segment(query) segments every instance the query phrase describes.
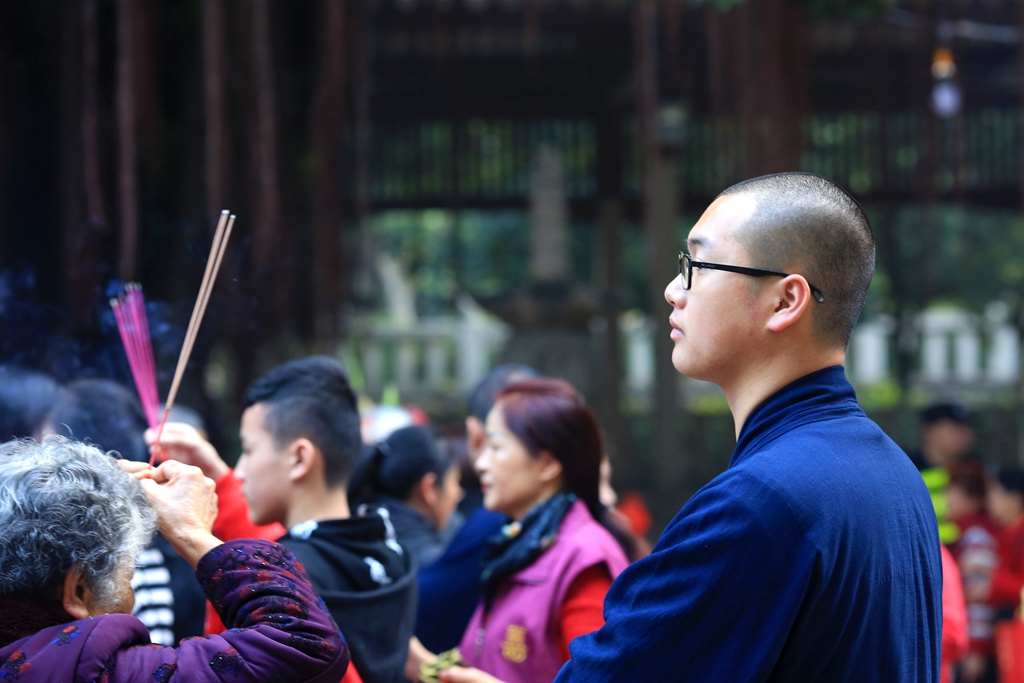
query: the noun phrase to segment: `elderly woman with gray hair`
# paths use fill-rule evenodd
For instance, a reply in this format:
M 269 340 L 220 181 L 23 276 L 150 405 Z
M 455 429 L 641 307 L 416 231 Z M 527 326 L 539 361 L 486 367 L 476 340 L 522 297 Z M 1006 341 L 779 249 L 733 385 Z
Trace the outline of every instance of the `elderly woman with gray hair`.
M 197 469 L 171 460 L 154 469 L 143 463 L 118 462 L 96 448 L 55 437 L 40 444 L 33 441 L 10 441 L 0 447 L 0 679 L 30 683 L 37 681 L 165 682 L 170 680 L 207 681 L 283 681 L 337 683 L 348 665 L 348 648 L 298 562 L 285 548 L 269 541 L 239 540 L 224 545 L 210 533 L 216 510 L 214 484 Z M 130 583 L 138 552 L 147 546 L 155 526 L 193 567 L 212 604 L 230 630 L 216 637 L 185 639 L 176 648 L 152 645 L 144 625 L 130 614 L 134 600 Z

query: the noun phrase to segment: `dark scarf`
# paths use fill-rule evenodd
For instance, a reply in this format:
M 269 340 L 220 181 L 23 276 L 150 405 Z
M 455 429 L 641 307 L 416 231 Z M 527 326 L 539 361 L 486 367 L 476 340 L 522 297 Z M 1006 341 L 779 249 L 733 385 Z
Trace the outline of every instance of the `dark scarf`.
M 500 533 L 490 539 L 485 557 L 482 578 L 485 601 L 485 612 L 489 612 L 500 584 L 509 577 L 529 566 L 548 548 L 555 542 L 563 519 L 577 498 L 573 493 L 560 493 L 534 507 L 521 522 L 512 521 L 504 526 Z
M 74 620 L 58 602 L 10 595 L 0 596 L 0 614 L 5 615 L 0 621 L 0 649 L 20 639 L 33 635 L 39 631 L 52 626 L 70 622 Z

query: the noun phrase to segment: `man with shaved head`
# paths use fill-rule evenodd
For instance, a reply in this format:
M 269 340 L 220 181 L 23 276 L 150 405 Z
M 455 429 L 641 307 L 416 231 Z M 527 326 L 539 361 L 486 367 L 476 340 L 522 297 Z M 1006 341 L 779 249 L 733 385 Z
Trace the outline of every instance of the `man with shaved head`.
M 936 519 L 925 484 L 903 452 L 861 411 L 843 369 L 846 351 L 873 273 L 875 244 L 865 214 L 847 192 L 825 178 L 799 172 L 754 178 L 727 189 L 712 204 L 689 233 L 686 253 L 679 252 L 679 275 L 667 286 L 675 369 L 689 377 L 714 382 L 723 389 L 734 417 L 737 443 L 728 469 L 692 497 L 669 525 L 650 556 L 632 565 L 616 580 L 606 597 L 604 628 L 571 642 L 571 658 L 555 682 L 646 681 L 926 682 L 939 680 L 942 574 Z

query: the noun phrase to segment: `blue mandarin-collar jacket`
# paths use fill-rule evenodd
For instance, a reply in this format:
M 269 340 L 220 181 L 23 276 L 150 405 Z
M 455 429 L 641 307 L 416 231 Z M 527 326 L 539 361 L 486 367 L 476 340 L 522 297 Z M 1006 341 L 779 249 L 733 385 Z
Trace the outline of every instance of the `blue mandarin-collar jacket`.
M 682 681 L 841 683 L 885 682 L 924 683 L 938 680 L 941 634 L 941 562 L 935 514 L 923 481 L 905 454 L 862 411 L 840 365 L 804 376 L 764 401 L 745 422 L 728 469 L 698 492 L 671 521 L 650 556 L 632 565 L 614 582 L 605 601 L 606 626 L 571 643 L 570 658 L 555 683 Z

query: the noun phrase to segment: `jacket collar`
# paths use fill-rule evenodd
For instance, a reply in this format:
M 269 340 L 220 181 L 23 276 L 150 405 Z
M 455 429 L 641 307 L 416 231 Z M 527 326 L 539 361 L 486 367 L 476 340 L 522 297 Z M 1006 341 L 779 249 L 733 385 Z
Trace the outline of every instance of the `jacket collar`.
M 13 642 L 32 635 L 45 628 L 74 621 L 72 617 L 65 612 L 61 604 L 55 601 L 48 601 L 13 595 L 0 596 L 0 611 L 4 616 L 0 623 L 0 649 Z
M 511 577 L 511 581 L 526 583 L 541 583 L 549 577 L 553 568 L 552 565 L 557 558 L 557 553 L 547 552 L 564 542 L 564 539 L 570 536 L 579 528 L 594 520 L 586 506 L 582 501 L 577 499 L 572 505 L 566 514 L 560 526 L 557 539 L 551 546 L 530 565 L 522 569 Z
M 857 403 L 855 391 L 846 378 L 842 365 L 818 370 L 799 379 L 784 387 L 766 399 L 753 410 L 742 427 L 729 467 L 733 468 L 775 439 L 797 427 L 814 422 L 852 415 L 864 415 Z

